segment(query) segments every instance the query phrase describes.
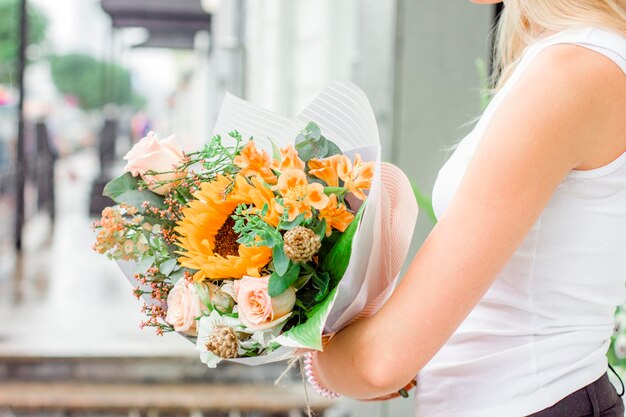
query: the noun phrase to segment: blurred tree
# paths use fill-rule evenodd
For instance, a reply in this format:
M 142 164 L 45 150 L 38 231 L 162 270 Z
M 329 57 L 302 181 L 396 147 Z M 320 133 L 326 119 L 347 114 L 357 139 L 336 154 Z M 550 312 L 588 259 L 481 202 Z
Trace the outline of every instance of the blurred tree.
M 11 84 L 15 83 L 17 68 L 19 41 L 19 0 L 0 0 L 0 84 Z M 48 21 L 45 15 L 39 10 L 32 6 L 28 6 L 29 32 L 29 45 L 39 45 L 45 38 L 46 32 L 48 25 Z
M 59 92 L 74 97 L 81 108 L 88 111 L 98 109 L 109 103 L 121 105 L 130 105 L 134 107 L 142 107 L 143 99 L 133 93 L 130 73 L 123 67 L 98 60 L 90 56 L 81 54 L 71 54 L 67 55 L 50 56 L 50 63 L 52 79 Z M 106 79 L 106 85 L 103 84 Z

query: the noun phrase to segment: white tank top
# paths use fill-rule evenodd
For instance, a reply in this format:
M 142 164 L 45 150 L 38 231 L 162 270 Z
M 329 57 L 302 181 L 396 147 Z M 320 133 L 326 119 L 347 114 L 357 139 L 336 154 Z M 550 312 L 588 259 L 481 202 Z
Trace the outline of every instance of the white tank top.
M 626 152 L 606 166 L 588 171 L 572 171 L 559 186 L 523 242 L 482 299 L 445 345 L 418 375 L 417 417 L 519 417 L 528 415 L 551 406 L 572 392 L 598 379 L 607 369 L 606 354 L 612 333 L 614 309 L 626 299 Z M 626 37 L 599 28 L 580 28 L 561 32 L 539 41 L 527 48 L 517 69 L 492 101 L 471 133 L 460 144 L 440 171 L 433 192 L 434 211 L 439 218 L 452 198 L 491 117 L 522 73 L 542 50 L 554 44 L 577 44 L 598 52 L 613 60 L 626 74 Z

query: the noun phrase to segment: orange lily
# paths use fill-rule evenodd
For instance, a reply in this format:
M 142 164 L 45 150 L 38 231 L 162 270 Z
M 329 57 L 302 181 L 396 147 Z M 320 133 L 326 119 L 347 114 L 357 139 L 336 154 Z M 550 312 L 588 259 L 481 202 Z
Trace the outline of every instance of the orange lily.
M 274 160 L 272 163 L 272 168 L 276 171 L 282 173 L 287 170 L 292 169 L 300 170 L 304 170 L 305 166 L 304 162 L 300 159 L 297 151 L 292 145 L 288 145 L 280 150 L 281 159 L 278 161 Z
M 278 183 L 276 187 L 283 198 L 283 206 L 277 205 L 276 210 L 281 213 L 287 210 L 288 214 L 288 220 L 292 222 L 300 213 L 304 213 L 309 218 L 311 214 L 311 207 L 320 210 L 326 207 L 329 201 L 329 197 L 324 194 L 324 187 L 318 183 L 308 183 L 306 175 L 302 170 L 294 169 L 288 169 L 282 173 L 278 179 Z
M 360 154 L 356 154 L 353 165 L 348 158 L 347 158 L 339 163 L 337 168 L 339 177 L 344 181 L 344 187 L 358 198 L 365 201 L 366 196 L 363 191 L 371 188 L 372 179 L 374 175 L 375 168 L 375 164 L 373 161 L 367 162 L 362 161 Z
M 309 174 L 318 178 L 324 181 L 328 187 L 339 187 L 338 166 L 341 163 L 350 163 L 347 157 L 343 155 L 334 155 L 327 158 L 321 159 L 311 159 L 308 164 L 309 168 Z
M 345 204 L 339 203 L 336 194 L 330 194 L 328 205 L 320 211 L 319 217 L 326 220 L 326 236 L 330 236 L 333 227 L 343 233 L 354 219 L 354 215 L 349 212 Z
M 233 161 L 235 165 L 241 168 L 241 175 L 248 177 L 255 176 L 260 176 L 267 184 L 276 184 L 277 178 L 271 168 L 272 160 L 269 154 L 263 150 L 257 149 L 255 144 L 253 141 L 249 141 L 242 149 L 240 154 L 235 157 Z
M 351 192 L 359 199 L 364 200 L 366 196 L 363 191 L 371 188 L 371 184 L 374 173 L 375 162 L 362 162 L 360 154 L 355 155 L 354 164 L 346 155 L 334 155 L 330 157 L 322 159 L 311 159 L 309 162 L 309 174 L 322 180 L 326 183 L 328 187 L 339 187 L 339 179 L 343 180 L 343 186 L 347 192 Z

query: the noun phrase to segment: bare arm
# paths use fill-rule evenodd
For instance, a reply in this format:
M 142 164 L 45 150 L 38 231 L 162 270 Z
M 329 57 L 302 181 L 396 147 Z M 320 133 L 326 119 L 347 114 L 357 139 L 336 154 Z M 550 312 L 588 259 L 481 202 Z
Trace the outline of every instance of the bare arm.
M 590 168 L 607 163 L 626 149 L 622 133 L 626 91 L 626 77 L 611 61 L 593 52 L 571 45 L 550 47 L 536 59 L 511 91 L 494 116 L 471 162 L 452 202 L 417 254 L 401 283 L 387 303 L 374 317 L 357 322 L 339 333 L 318 356 L 314 371 L 324 386 L 348 396 L 363 399 L 383 395 L 399 389 L 418 373 L 443 345 L 482 297 L 534 224 L 558 185 L 573 168 Z

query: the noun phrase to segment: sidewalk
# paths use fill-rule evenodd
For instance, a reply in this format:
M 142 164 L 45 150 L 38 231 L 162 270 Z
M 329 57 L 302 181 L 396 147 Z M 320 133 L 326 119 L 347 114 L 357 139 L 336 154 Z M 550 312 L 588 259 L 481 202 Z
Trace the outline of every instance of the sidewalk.
M 193 345 L 176 334 L 168 334 L 161 338 L 155 335 L 152 329 L 140 330 L 138 326 L 142 319 L 140 302 L 132 298 L 130 285 L 114 263 L 90 250 L 94 237 L 87 208 L 91 181 L 97 173 L 98 162 L 95 152 L 88 150 L 59 161 L 57 169 L 57 222 L 50 242 L 46 244 L 46 230 L 50 227 L 46 219 L 32 219 L 26 230 L 27 247 L 10 276 L 0 276 L 0 356 L 88 357 L 131 356 L 196 356 Z

